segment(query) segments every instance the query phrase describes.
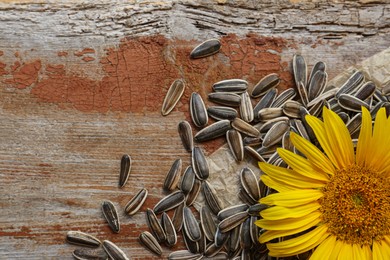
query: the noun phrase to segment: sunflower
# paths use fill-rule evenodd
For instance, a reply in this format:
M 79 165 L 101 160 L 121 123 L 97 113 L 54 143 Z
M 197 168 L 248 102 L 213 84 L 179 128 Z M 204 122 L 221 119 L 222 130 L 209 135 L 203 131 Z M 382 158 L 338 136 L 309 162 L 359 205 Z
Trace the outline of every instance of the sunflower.
M 278 192 L 262 198 L 259 203 L 271 206 L 260 213 L 262 218 L 255 223 L 266 231 L 259 237 L 260 243 L 267 243 L 270 256 L 285 257 L 300 254 L 314 249 L 310 259 L 390 259 L 390 118 L 386 118 L 386 112 L 383 108 L 378 111 L 373 126 L 370 112 L 362 107 L 362 124 L 355 151 L 351 137 L 346 126 L 338 115 L 325 107 L 323 111 L 323 121 L 313 116 L 306 116 L 306 120 L 312 129 L 322 150 L 299 135 L 291 132 L 291 140 L 295 147 L 304 157 L 282 148 L 277 150 L 280 156 L 290 167 L 284 168 L 265 163 L 258 163 L 264 174 L 260 177 L 264 183 Z

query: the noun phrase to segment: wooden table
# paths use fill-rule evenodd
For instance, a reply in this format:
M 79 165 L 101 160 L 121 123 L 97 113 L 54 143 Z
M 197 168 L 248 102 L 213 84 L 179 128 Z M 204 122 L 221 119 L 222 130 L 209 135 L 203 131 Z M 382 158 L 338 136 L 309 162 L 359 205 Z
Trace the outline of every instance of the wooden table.
M 264 1 L 145 1 L 113 2 L 105 0 L 96 1 L 51 3 L 28 1 L 0 1 L 0 206 L 0 259 L 72 259 L 71 252 L 77 247 L 64 243 L 67 230 L 80 230 L 117 243 L 134 259 L 159 259 L 141 246 L 137 240 L 139 233 L 147 229 L 144 211 L 163 197 L 162 184 L 165 175 L 176 158 L 182 158 L 184 166 L 190 163 L 189 155 L 183 148 L 177 133 L 177 123 L 182 120 L 189 120 L 188 103 L 189 95 L 196 90 L 206 99 L 213 83 L 227 78 L 244 78 L 252 85 L 268 73 L 277 73 L 282 77 L 281 89 L 293 87 L 290 64 L 293 54 L 298 52 L 305 56 L 310 67 L 318 60 L 327 62 L 330 79 L 346 68 L 390 46 L 390 6 L 383 1 L 328 1 L 327 5 L 318 1 L 282 1 L 278 4 L 269 4 Z M 165 117 L 160 114 L 162 101 L 169 86 L 177 78 L 183 78 L 187 85 L 184 96 L 171 114 Z M 200 41 L 216 37 L 222 41 L 222 50 L 217 55 L 199 60 L 189 60 L 189 53 Z M 120 234 L 113 234 L 102 217 L 100 203 L 108 198 L 119 208 L 122 227 Z M 123 213 L 124 204 L 143 186 L 150 190 L 147 200 L 139 213 L 130 218 Z M 130 179 L 124 188 L 118 188 L 118 180 L 120 157 L 125 153 L 131 154 L 133 162 Z M 215 141 L 201 145 L 209 156 L 224 143 L 221 137 Z M 184 247 L 181 240 L 173 249 L 164 248 L 164 258 L 172 251 Z

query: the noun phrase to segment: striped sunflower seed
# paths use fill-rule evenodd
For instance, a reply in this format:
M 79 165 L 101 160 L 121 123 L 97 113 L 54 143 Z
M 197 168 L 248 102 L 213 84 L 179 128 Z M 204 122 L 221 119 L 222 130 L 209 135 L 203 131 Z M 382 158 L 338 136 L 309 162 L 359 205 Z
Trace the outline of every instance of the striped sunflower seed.
M 303 56 L 299 54 L 295 54 L 293 58 L 293 72 L 295 80 L 296 86 L 298 86 L 300 81 L 301 82 L 302 82 L 304 87 L 308 86 L 307 85 L 307 67 L 306 62 Z
M 168 190 L 166 191 L 171 191 L 177 188 L 181 175 L 182 164 L 182 160 L 180 159 L 176 159 L 172 165 L 170 169 L 166 175 L 163 185 L 163 189 Z
M 291 88 L 288 88 L 280 93 L 275 99 L 271 106 L 272 107 L 282 107 L 286 101 L 291 100 L 296 96 L 296 92 L 295 89 Z
M 280 81 L 280 79 L 278 75 L 274 73 L 268 75 L 263 78 L 254 86 L 252 90 L 251 95 L 253 98 L 257 98 L 263 95 L 268 91 L 273 88 L 275 88 L 279 85 Z
M 89 234 L 79 231 L 68 231 L 66 237 L 66 241 L 69 243 L 83 246 L 96 247 L 100 246 L 101 242 L 95 237 Z
M 259 130 L 255 128 L 255 127 L 251 125 L 239 118 L 235 118 L 232 122 L 231 125 L 233 128 L 242 133 L 249 136 L 254 137 L 258 137 L 260 134 Z
M 207 181 L 203 181 L 202 184 L 202 190 L 207 204 L 212 212 L 216 215 L 223 209 L 223 205 L 219 198 L 217 197 L 216 192 Z
M 152 232 L 159 243 L 164 242 L 165 242 L 166 238 L 166 234 L 159 221 L 156 215 L 152 210 L 148 208 L 146 211 L 146 215 L 147 223 L 149 228 Z
M 180 251 L 175 251 L 169 254 L 168 259 L 171 260 L 199 260 L 203 258 L 203 255 L 201 254 L 195 253 L 197 254 L 192 253 L 187 250 L 178 250 Z
M 216 247 L 221 247 L 225 245 L 228 240 L 230 236 L 230 232 L 222 232 L 222 230 L 218 227 L 215 233 L 214 239 L 214 243 Z
M 214 139 L 221 136 L 225 135 L 228 130 L 231 129 L 231 125 L 229 120 L 222 120 L 214 123 L 204 128 L 197 133 L 194 138 L 196 142 L 202 142 Z
M 117 211 L 114 205 L 111 201 L 105 200 L 107 201 L 103 201 L 102 206 L 102 211 L 105 218 L 109 226 L 113 232 L 118 233 L 119 233 L 120 229 L 120 223 Z
M 347 94 L 340 94 L 338 98 L 338 104 L 343 108 L 349 111 L 357 112 L 361 111 L 361 107 L 365 107 L 365 108 L 369 109 L 369 107 L 367 103 L 351 95 Z
M 309 106 L 309 100 L 307 90 L 303 82 L 298 82 L 296 86 L 297 86 L 298 93 L 300 97 L 302 104 L 306 105 L 304 106 Z
M 243 212 L 247 210 L 249 206 L 246 204 L 236 204 L 238 205 L 233 205 L 229 207 L 225 208 L 222 210 L 218 212 L 217 217 L 219 220 L 223 220 L 238 213 Z
M 264 147 L 269 147 L 278 143 L 282 140 L 283 135 L 288 131 L 289 131 L 289 124 L 285 121 L 279 121 L 272 126 L 266 134 L 263 139 L 263 143 L 262 143 Z
M 250 234 L 251 226 L 250 218 L 246 218 L 241 227 L 240 234 L 240 244 L 242 249 L 245 250 L 249 250 L 252 246 L 252 242 Z
M 197 241 L 192 241 L 189 237 L 187 232 L 184 228 L 182 231 L 182 234 L 185 245 L 189 252 L 194 253 L 200 253 L 200 249 L 199 244 Z
M 198 222 L 192 212 L 190 208 L 185 206 L 183 210 L 183 225 L 186 232 L 190 240 L 195 242 L 200 240 L 202 235 L 200 227 Z
M 247 211 L 243 211 L 235 214 L 224 219 L 219 223 L 218 228 L 220 231 L 220 232 L 224 233 L 229 231 L 240 225 L 242 223 L 249 217 L 249 215 Z
M 244 159 L 244 150 L 243 141 L 240 132 L 234 129 L 233 129 L 226 132 L 226 137 L 228 145 L 236 161 L 240 162 L 241 161 Z
M 182 229 L 183 219 L 183 209 L 185 205 L 186 204 L 182 203 L 175 209 L 172 219 L 172 222 L 176 232 L 178 232 Z
M 239 106 L 241 102 L 241 98 L 238 94 L 234 93 L 226 92 L 213 92 L 215 93 L 210 93 L 209 92 L 208 97 L 211 101 L 216 103 L 219 104 L 228 106 L 237 107 Z
M 116 245 L 115 244 L 108 240 L 104 240 L 103 243 L 103 248 L 111 259 L 116 260 L 129 260 L 129 259 L 123 251 Z
M 248 86 L 248 82 L 246 80 L 238 79 L 230 79 L 226 80 L 223 80 L 213 84 L 213 91 L 218 92 L 228 92 L 241 93 L 246 91 Z
M 255 149 L 250 146 L 244 146 L 245 152 L 248 154 L 254 159 L 259 162 L 265 162 L 265 160 L 260 153 L 258 153 Z
M 188 194 L 191 190 L 194 184 L 195 178 L 195 174 L 191 166 L 188 166 L 184 172 L 180 184 L 180 189 L 184 194 Z
M 198 93 L 194 92 L 191 94 L 190 101 L 190 113 L 193 123 L 198 127 L 203 127 L 207 125 L 208 119 L 207 110 L 203 101 L 202 97 Z
M 178 128 L 179 135 L 181 139 L 183 145 L 186 151 L 191 152 L 193 147 L 193 137 L 191 125 L 186 121 L 184 120 L 179 123 Z
M 193 49 L 190 54 L 190 56 L 192 59 L 196 59 L 205 57 L 210 56 L 216 53 L 220 50 L 221 46 L 221 44 L 219 40 L 215 39 L 212 39 L 205 41 L 200 44 Z
M 269 108 L 265 108 L 261 109 L 258 113 L 258 119 L 261 121 L 265 121 L 273 119 L 279 117 L 283 115 L 283 109 L 280 107 L 271 107 Z
M 326 84 L 327 84 L 327 78 L 328 76 L 326 72 L 319 70 L 312 76 L 310 83 L 308 86 L 308 100 L 310 101 L 319 96 L 324 92 Z
M 274 88 L 266 92 L 265 94 L 259 101 L 255 106 L 253 110 L 254 112 L 254 118 L 257 122 L 259 120 L 258 115 L 260 110 L 270 107 L 271 105 L 274 101 L 278 93 L 278 90 Z
M 217 226 L 213 218 L 210 210 L 205 206 L 201 206 L 200 211 L 200 219 L 201 227 L 203 231 L 204 234 L 209 241 L 213 241 L 215 232 L 216 232 Z
M 314 75 L 319 71 L 325 72 L 326 70 L 326 64 L 324 62 L 320 61 L 318 61 L 312 68 L 309 78 L 308 82 L 308 86 L 310 86 L 310 84 Z
M 361 100 L 365 100 L 371 97 L 375 93 L 376 87 L 375 83 L 374 83 L 370 81 L 365 83 L 357 90 L 357 92 L 353 95 L 357 98 Z
M 127 214 L 131 216 L 135 214 L 141 208 L 145 201 L 147 197 L 148 193 L 147 189 L 143 188 L 126 204 L 125 209 L 124 209 Z
M 341 94 L 349 94 L 353 93 L 364 79 L 364 76 L 362 72 L 361 71 L 357 71 L 353 73 L 347 80 L 339 89 L 335 94 L 336 99 L 338 99 L 339 98 Z
M 183 192 L 179 190 L 168 195 L 163 198 L 154 206 L 153 210 L 155 214 L 159 214 L 165 211 L 167 211 L 174 208 L 178 206 L 185 201 L 185 196 Z
M 179 79 L 176 79 L 172 84 L 168 90 L 168 91 L 164 99 L 161 112 L 163 116 L 167 115 L 171 112 L 178 102 L 183 94 L 185 89 L 185 85 L 183 80 Z
M 177 234 L 175 230 L 175 228 L 170 218 L 166 212 L 163 212 L 161 218 L 161 224 L 164 230 L 166 235 L 166 239 L 165 241 L 167 246 L 171 247 L 175 245 L 177 242 Z
M 123 187 L 126 183 L 128 180 L 130 174 L 131 166 L 131 157 L 128 155 L 126 154 L 122 156 L 121 161 L 120 171 L 119 182 L 119 187 Z
M 201 189 L 201 183 L 202 183 L 199 179 L 195 179 L 194 184 L 191 190 L 188 194 L 186 198 L 186 204 L 187 206 L 191 206 L 195 201 L 196 200 Z
M 239 105 L 241 118 L 242 119 L 248 123 L 254 120 L 254 114 L 252 105 L 250 97 L 248 93 L 246 92 L 245 92 L 241 94 L 241 100 L 240 107 Z
M 192 163 L 192 167 L 197 178 L 201 180 L 206 180 L 209 176 L 209 166 L 204 154 L 201 148 L 199 147 L 194 147 L 192 153 L 192 158 L 191 156 Z
M 238 113 L 234 108 L 222 106 L 212 106 L 207 108 L 208 115 L 216 120 L 222 120 L 226 119 L 231 121 L 232 120 L 237 117 Z
M 250 197 L 257 202 L 260 198 L 260 189 L 258 183 L 258 179 L 251 169 L 247 167 L 245 167 L 241 170 L 240 175 L 240 182 L 243 189 L 248 195 Z
M 139 235 L 139 239 L 140 243 L 150 250 L 152 252 L 159 256 L 162 255 L 162 249 L 160 245 L 156 239 L 152 234 L 147 231 L 144 231 Z
M 72 254 L 75 259 L 80 260 L 108 260 L 108 256 L 106 252 L 102 249 L 100 248 L 98 249 L 75 249 Z

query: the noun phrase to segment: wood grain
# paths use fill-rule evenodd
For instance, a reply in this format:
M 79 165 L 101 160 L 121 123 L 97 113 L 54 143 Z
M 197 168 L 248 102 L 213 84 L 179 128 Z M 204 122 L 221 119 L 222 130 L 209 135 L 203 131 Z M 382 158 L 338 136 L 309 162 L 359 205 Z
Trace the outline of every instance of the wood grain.
M 0 259 L 72 259 L 71 252 L 77 247 L 64 243 L 67 230 L 80 230 L 117 243 L 134 259 L 159 259 L 141 246 L 137 240 L 139 233 L 146 229 L 144 210 L 152 206 L 165 195 L 162 190 L 163 178 L 175 159 L 182 158 L 184 166 L 190 164 L 189 155 L 182 146 L 177 131 L 177 122 L 189 118 L 187 103 L 189 94 L 196 90 L 206 95 L 214 81 L 224 78 L 246 77 L 252 85 L 266 73 L 281 71 L 285 77 L 284 87 L 290 87 L 289 63 L 294 53 L 299 52 L 306 57 L 310 66 L 320 59 L 327 63 L 330 79 L 346 68 L 389 47 L 390 19 L 390 5 L 383 1 L 280 1 L 276 4 L 270 4 L 266 1 L 131 1 L 114 3 L 101 0 L 97 1 L 51 3 L 43 1 L 0 1 L 0 142 Z M 164 94 L 172 79 L 181 76 L 190 84 L 179 106 L 168 117 L 162 117 L 159 111 Z M 197 63 L 184 58 L 195 44 L 213 37 L 225 39 L 225 47 L 220 54 Z M 122 229 L 120 234 L 113 234 L 103 219 L 99 204 L 106 199 L 111 200 L 120 210 Z M 123 213 L 124 205 L 143 186 L 149 190 L 148 199 L 138 214 L 130 218 Z M 125 153 L 130 154 L 133 160 L 132 173 L 125 188 L 118 188 L 120 158 Z M 90 103 L 89 95 L 91 88 L 95 94 L 102 90 L 101 100 Z M 118 71 L 120 62 L 125 62 L 137 72 Z M 205 147 L 209 154 L 222 144 L 222 139 Z M 136 59 L 125 60 L 131 49 L 143 54 Z M 179 244 L 172 249 L 164 248 L 164 259 L 172 250 L 184 248 L 180 238 Z M 148 78 L 154 79 L 143 86 L 140 82 Z M 106 104 L 101 108 L 89 104 Z M 271 69 L 266 66 L 272 63 Z

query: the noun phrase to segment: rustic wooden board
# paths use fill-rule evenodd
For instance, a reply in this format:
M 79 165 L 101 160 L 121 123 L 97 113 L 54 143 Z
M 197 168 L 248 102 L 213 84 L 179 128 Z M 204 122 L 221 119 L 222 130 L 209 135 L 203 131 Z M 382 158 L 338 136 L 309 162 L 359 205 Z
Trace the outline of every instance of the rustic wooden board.
M 205 98 L 213 83 L 219 80 L 236 77 L 247 79 L 252 85 L 269 72 L 278 72 L 282 78 L 281 88 L 292 87 L 289 63 L 294 53 L 301 52 L 312 66 L 317 60 L 327 61 L 330 79 L 346 68 L 389 47 L 390 16 L 387 1 L 329 1 L 325 4 L 320 1 L 280 1 L 276 4 L 269 4 L 264 1 L 159 1 L 118 3 L 100 0 L 81 3 L 70 1 L 59 3 L 1 1 L 0 6 L 0 110 L 0 259 L 72 259 L 71 252 L 77 247 L 64 243 L 67 230 L 81 230 L 117 243 L 135 259 L 158 259 L 137 243 L 137 234 L 147 229 L 143 212 L 148 207 L 152 207 L 164 194 L 161 187 L 164 176 L 176 158 L 182 158 L 185 165 L 189 165 L 189 155 L 182 147 L 177 132 L 177 125 L 180 120 L 188 119 L 188 98 L 192 91 L 198 91 Z M 141 187 L 149 189 L 149 196 L 140 213 L 132 217 L 125 216 L 121 210 L 122 230 L 118 235 L 111 232 L 102 217 L 99 204 L 105 199 L 110 199 L 120 210 Z M 184 78 L 188 86 L 184 96 L 173 113 L 166 117 L 160 115 L 161 102 L 171 82 L 178 77 Z M 224 46 L 219 54 L 202 60 L 191 61 L 187 55 L 196 44 L 211 37 L 220 38 Z M 132 175 L 124 189 L 117 188 L 120 157 L 125 152 L 133 157 Z M 222 144 L 224 140 L 220 139 L 203 146 L 209 155 Z M 182 240 L 172 250 L 183 248 Z M 164 247 L 164 258 L 171 250 Z

